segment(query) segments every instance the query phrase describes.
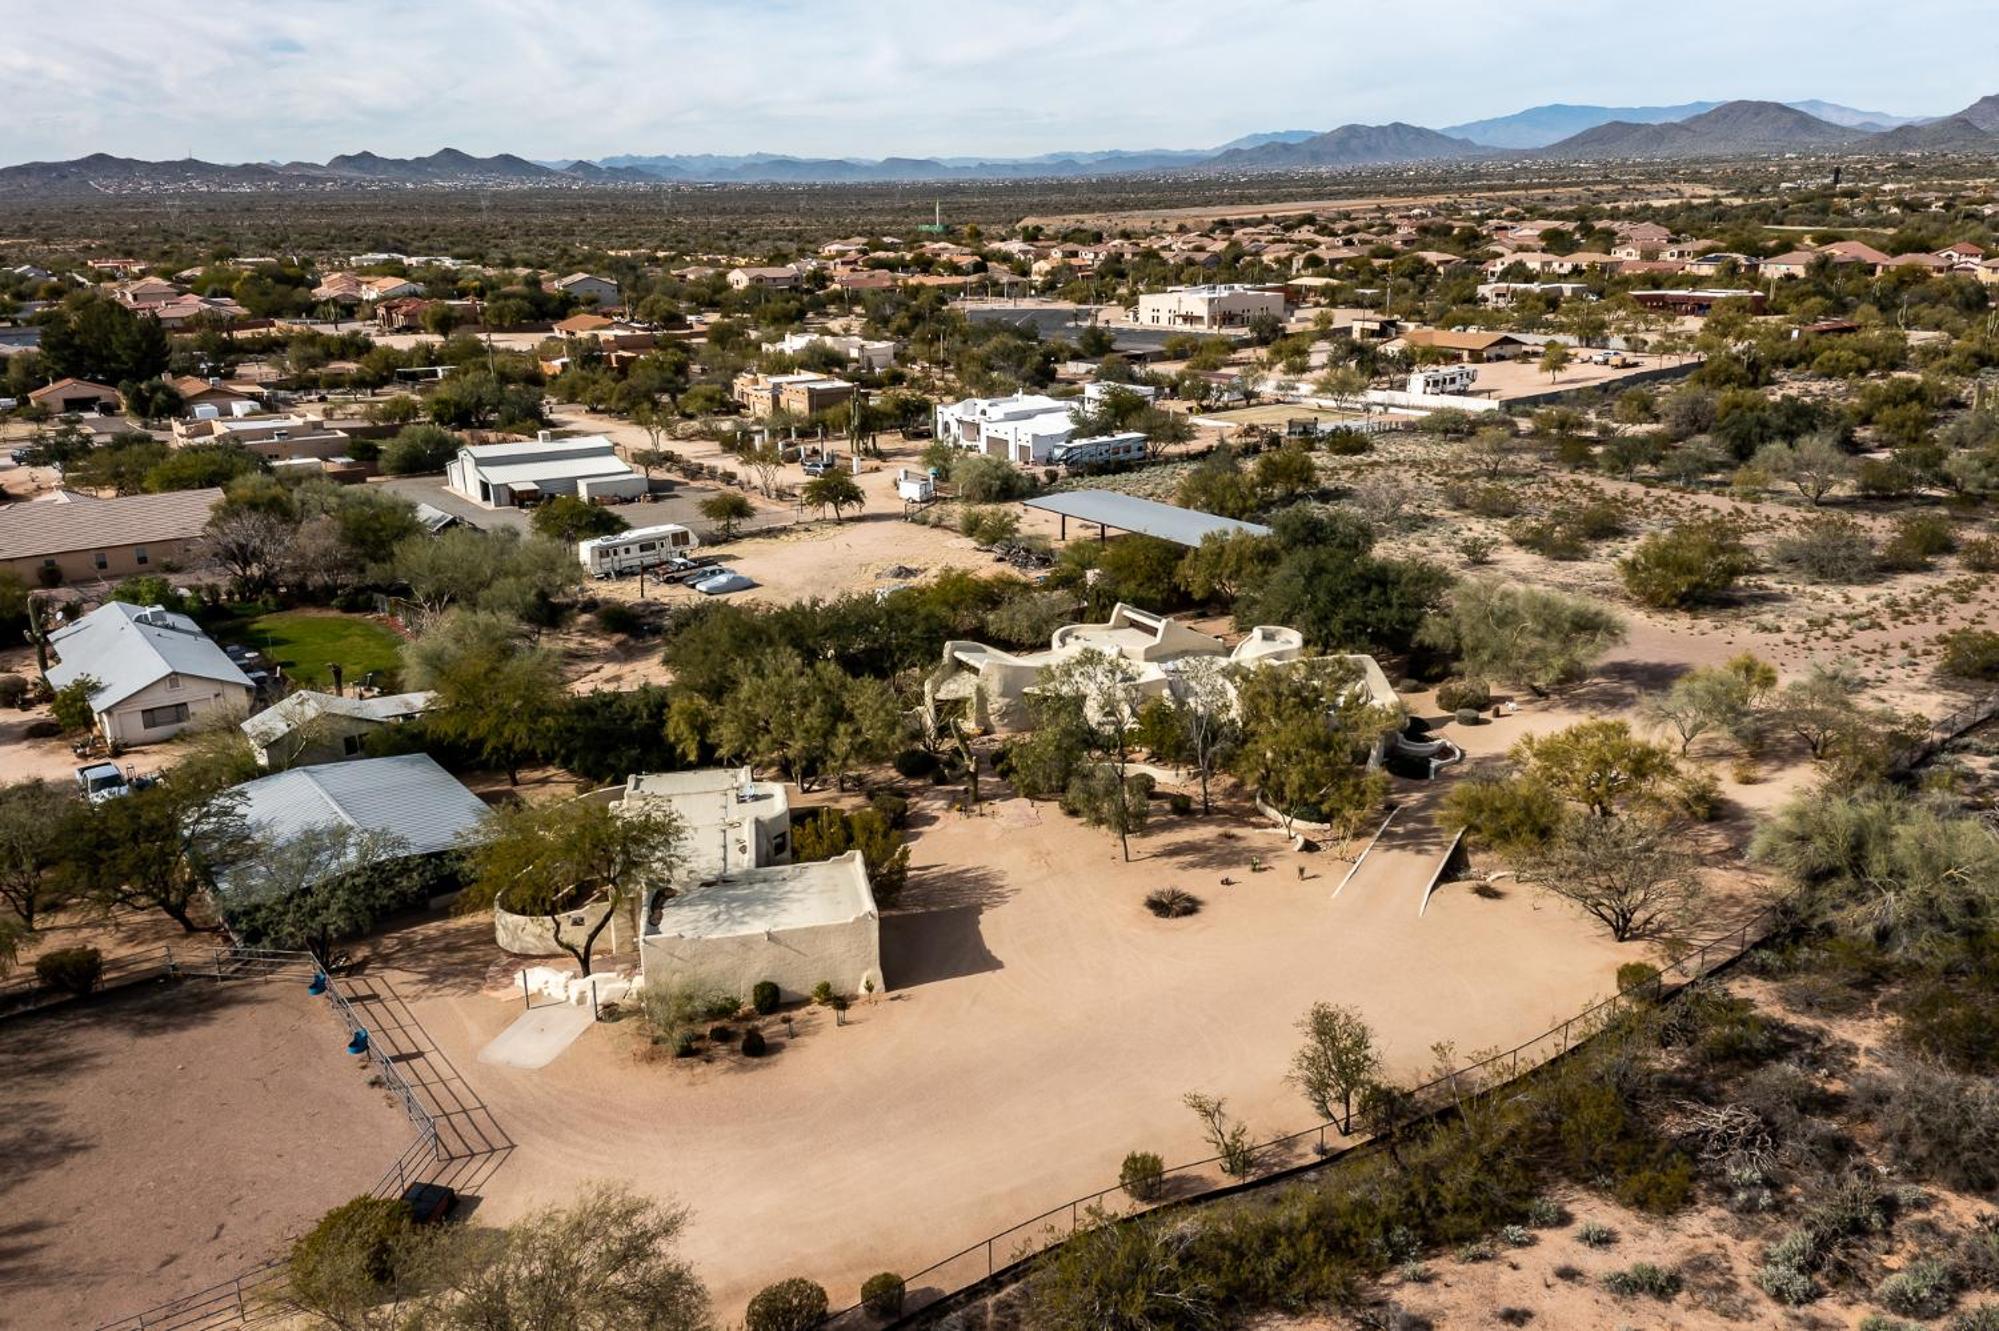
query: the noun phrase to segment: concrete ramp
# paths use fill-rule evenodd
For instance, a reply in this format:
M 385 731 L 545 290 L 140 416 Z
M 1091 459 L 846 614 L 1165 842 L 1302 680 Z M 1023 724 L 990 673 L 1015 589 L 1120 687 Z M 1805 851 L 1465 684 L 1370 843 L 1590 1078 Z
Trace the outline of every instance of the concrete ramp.
M 594 1021 L 588 1007 L 552 1004 L 525 1012 L 481 1050 L 477 1059 L 482 1063 L 532 1070 L 544 1067 L 561 1055 Z

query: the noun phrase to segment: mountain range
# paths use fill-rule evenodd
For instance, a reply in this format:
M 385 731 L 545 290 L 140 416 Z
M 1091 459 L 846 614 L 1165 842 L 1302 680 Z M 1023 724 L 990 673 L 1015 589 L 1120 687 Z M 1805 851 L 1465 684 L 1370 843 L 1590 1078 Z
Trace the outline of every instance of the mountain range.
M 1406 123 L 1343 125 L 1329 131 L 1289 130 L 1250 134 L 1210 149 L 1090 150 L 1010 158 L 815 158 L 781 155 L 624 155 L 565 162 L 536 162 L 509 153 L 480 158 L 450 147 L 425 157 L 393 158 L 364 151 L 313 161 L 218 164 L 192 159 L 158 163 L 103 154 L 0 168 L 0 199 L 156 193 L 451 188 L 504 189 L 596 188 L 721 183 L 862 183 L 1081 177 L 1126 174 L 1303 172 L 1433 162 L 1703 158 L 1803 152 L 1989 152 L 1999 157 L 1999 93 L 1951 115 L 1933 118 L 1888 115 L 1818 101 L 1795 103 L 1745 100 L 1618 108 L 1556 104 L 1437 130 Z

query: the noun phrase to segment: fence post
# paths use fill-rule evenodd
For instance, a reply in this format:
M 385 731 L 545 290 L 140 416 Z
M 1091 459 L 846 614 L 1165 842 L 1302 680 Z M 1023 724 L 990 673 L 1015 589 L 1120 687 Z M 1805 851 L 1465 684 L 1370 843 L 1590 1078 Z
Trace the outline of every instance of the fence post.
M 992 1239 L 989 1237 L 985 1245 L 988 1258 L 988 1277 L 992 1276 L 994 1269 Z

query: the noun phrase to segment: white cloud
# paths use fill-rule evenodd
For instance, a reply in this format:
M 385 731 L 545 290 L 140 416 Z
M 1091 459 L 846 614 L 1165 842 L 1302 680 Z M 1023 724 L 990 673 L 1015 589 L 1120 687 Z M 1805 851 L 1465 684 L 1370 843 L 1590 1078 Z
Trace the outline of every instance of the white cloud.
M 1885 111 L 1948 112 L 1999 86 L 1988 0 L 1908 0 L 1888 23 L 1855 0 L 1820 0 L 1810 24 L 1787 23 L 1783 47 L 1714 37 L 1759 17 L 1723 0 L 1688 0 L 1669 10 L 1578 10 L 1570 0 L 1433 0 L 1420 10 L 1313 0 L 614 0 L 564 7 L 537 0 L 77 0 L 13 13 L 0 55 L 0 161 L 100 152 L 149 157 L 322 158 L 340 151 L 423 154 L 444 146 L 536 156 L 758 150 L 840 155 L 1026 153 L 1068 148 L 1205 146 L 1250 131 L 1398 119 L 1436 126 L 1551 101 L 1632 104 L 1741 96 L 1820 97 Z

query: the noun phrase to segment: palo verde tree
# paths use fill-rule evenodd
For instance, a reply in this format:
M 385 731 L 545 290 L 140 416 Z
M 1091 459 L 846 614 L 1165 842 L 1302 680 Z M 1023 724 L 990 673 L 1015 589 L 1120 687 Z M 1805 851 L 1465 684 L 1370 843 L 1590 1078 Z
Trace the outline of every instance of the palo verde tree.
M 1330 823 L 1347 835 L 1385 796 L 1386 778 L 1366 767 L 1368 754 L 1384 732 L 1395 725 L 1396 715 L 1371 703 L 1356 666 L 1343 658 L 1324 657 L 1242 673 L 1236 684 L 1242 738 L 1231 765 L 1236 777 L 1260 793 L 1289 832 L 1295 819 Z
M 800 490 L 801 502 L 823 513 L 828 508 L 832 509 L 836 523 L 840 520 L 846 508 L 861 509 L 865 504 L 865 495 L 860 486 L 851 476 L 842 471 L 828 471 L 809 480 Z
M 31 779 L 0 786 L 0 902 L 25 933 L 33 930 L 46 912 L 61 902 L 56 871 L 63 858 L 63 834 L 67 820 L 78 807 L 74 795 L 47 780 Z
M 578 798 L 551 804 L 520 804 L 501 809 L 475 833 L 464 850 L 468 882 L 458 904 L 466 911 L 498 907 L 517 914 L 545 917 L 555 943 L 577 961 L 581 975 L 591 975 L 593 947 L 614 916 L 628 914 L 647 888 L 668 885 L 683 863 L 684 825 L 669 806 L 644 804 L 614 806 Z M 590 924 L 570 926 L 567 916 L 582 904 L 602 901 L 608 907 Z
M 1296 1025 L 1304 1041 L 1293 1060 L 1289 1078 L 1324 1119 L 1338 1122 L 1343 1133 L 1351 1131 L 1356 1096 L 1380 1078 L 1383 1062 L 1372 1031 L 1356 1010 L 1318 1001 Z
M 1132 783 L 1130 767 L 1136 716 L 1136 668 L 1122 656 L 1088 648 L 1045 672 L 1038 686 L 1041 693 L 1070 701 L 1078 723 L 1075 733 L 1085 747 L 1084 759 L 1073 773 L 1064 794 L 1064 806 L 1117 835 L 1124 861 L 1130 861 L 1129 836 L 1145 828 L 1146 796 Z
M 229 871 L 217 905 L 237 936 L 260 946 L 304 950 L 329 966 L 335 942 L 364 934 L 388 914 L 411 899 L 409 874 L 417 869 L 407 842 L 395 833 L 377 829 L 363 829 L 341 822 L 311 826 L 283 840 L 256 839 Z
M 196 919 L 221 870 L 242 860 L 250 837 L 237 796 L 192 765 L 183 765 L 171 780 L 95 805 L 80 805 L 64 827 L 64 858 L 57 871 L 62 891 L 107 909 L 158 910 L 191 934 L 208 928 Z
M 519 624 L 494 612 L 456 610 L 404 647 L 404 679 L 411 685 L 437 694 L 423 724 L 436 735 L 467 745 L 507 772 L 510 784 L 518 784 L 519 768 L 541 751 L 570 701 L 561 679 L 559 660 L 551 650 L 523 642 Z
M 1553 591 L 1507 584 L 1492 578 L 1462 580 L 1447 593 L 1443 610 L 1427 619 L 1417 640 L 1452 654 L 1465 677 L 1491 683 L 1512 682 L 1524 684 L 1538 693 L 1582 678 L 1602 655 L 1625 638 L 1622 620 L 1601 604 Z
M 755 517 L 756 509 L 748 498 L 734 490 L 724 490 L 704 500 L 699 504 L 699 511 L 703 517 L 716 524 L 721 541 L 728 541 L 734 538 L 738 525 Z

